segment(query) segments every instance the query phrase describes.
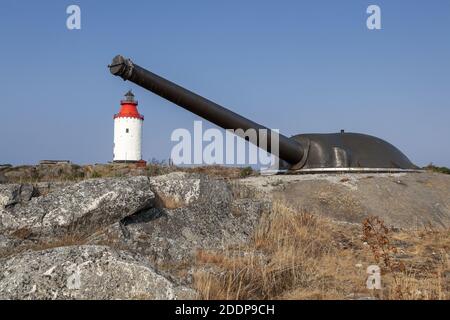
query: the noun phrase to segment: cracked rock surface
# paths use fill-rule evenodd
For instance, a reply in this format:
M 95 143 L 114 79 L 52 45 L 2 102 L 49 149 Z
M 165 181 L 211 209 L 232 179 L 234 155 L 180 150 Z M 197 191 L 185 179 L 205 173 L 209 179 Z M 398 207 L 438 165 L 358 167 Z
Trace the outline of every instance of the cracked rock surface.
M 388 225 L 400 228 L 414 228 L 426 225 L 449 228 L 450 224 L 450 176 L 430 173 L 390 174 L 347 174 L 260 176 L 243 179 L 228 180 L 197 173 L 175 172 L 155 177 L 138 176 L 92 179 L 76 182 L 41 182 L 34 184 L 0 184 L 0 299 L 191 299 L 197 294 L 190 288 L 198 250 L 221 249 L 241 245 L 251 238 L 262 214 L 270 211 L 274 202 L 281 201 L 288 206 L 348 223 L 360 223 L 369 215 L 380 216 Z
M 211 178 L 205 175 L 176 172 L 152 178 L 141 176 L 86 180 L 81 182 L 66 184 L 40 183 L 36 185 L 0 185 L 0 298 L 5 299 L 187 299 L 195 297 L 195 292 L 188 287 L 192 280 L 189 266 L 181 276 L 171 268 L 180 264 L 193 262 L 197 250 L 223 247 L 245 241 L 251 236 L 262 212 L 267 207 L 265 202 L 241 195 L 237 196 L 232 186 L 225 180 Z
M 118 251 L 105 246 L 94 246 L 85 245 L 81 246 L 63 247 L 40 251 L 23 253 L 6 260 L 0 261 L 0 299 L 167 299 L 186 298 L 192 292 L 188 288 L 178 287 L 157 272 L 140 256 L 122 251 Z
M 16 199 L 22 196 L 23 192 L 21 193 L 11 191 L 17 185 L 7 185 L 0 192 L 3 205 L 0 216 L 0 233 L 5 234 L 13 234 L 19 230 L 28 230 L 29 236 L 42 237 L 53 237 L 71 233 L 87 234 L 101 228 L 109 225 L 141 210 L 150 207 L 155 196 L 150 188 L 147 177 L 130 177 L 122 179 L 97 179 L 87 180 L 67 186 L 43 196 L 35 197 L 26 202 L 21 203 Z

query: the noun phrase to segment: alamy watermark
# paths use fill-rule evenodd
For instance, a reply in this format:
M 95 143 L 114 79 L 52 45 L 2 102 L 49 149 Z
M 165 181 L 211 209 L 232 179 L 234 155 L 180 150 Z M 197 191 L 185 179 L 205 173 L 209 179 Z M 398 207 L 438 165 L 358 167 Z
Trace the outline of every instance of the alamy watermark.
M 70 15 L 66 18 L 66 25 L 67 29 L 72 30 L 81 30 L 81 9 L 79 5 L 71 4 L 66 9 L 66 14 Z M 379 5 L 372 4 L 367 7 L 366 12 L 369 16 L 366 20 L 366 25 L 369 30 L 381 30 L 381 9 Z
M 274 130 L 262 129 L 257 130 L 252 128 L 246 130 L 240 129 L 227 129 L 224 134 L 221 130 L 214 128 L 203 130 L 203 126 L 202 121 L 194 121 L 193 136 L 188 129 L 182 128 L 175 129 L 171 135 L 171 141 L 176 143 L 173 147 L 171 153 L 171 159 L 175 165 L 211 165 L 215 164 L 222 165 L 259 165 L 262 171 L 270 169 L 277 170 L 279 166 L 278 156 L 279 154 L 279 129 Z M 271 154 L 264 150 L 270 145 Z M 245 141 L 251 142 L 246 145 Z
M 366 11 L 368 15 L 369 13 L 370 15 L 366 21 L 366 25 L 369 30 L 380 30 L 381 28 L 381 8 L 377 5 L 369 5 Z
M 69 5 L 66 10 L 66 14 L 70 15 L 67 17 L 66 24 L 67 29 L 72 30 L 80 30 L 81 28 L 81 8 L 77 5 Z
M 66 8 L 66 14 L 70 15 L 66 18 L 66 25 L 67 29 L 72 30 L 81 30 L 81 10 L 80 6 L 72 4 Z M 381 30 L 381 9 L 379 5 L 372 4 L 367 7 L 366 12 L 369 16 L 366 21 L 366 25 L 369 30 Z
M 368 279 L 367 277 L 366 285 L 368 289 L 372 290 L 376 289 L 377 290 L 381 289 L 381 270 L 379 266 L 375 265 L 370 265 L 367 269 Z

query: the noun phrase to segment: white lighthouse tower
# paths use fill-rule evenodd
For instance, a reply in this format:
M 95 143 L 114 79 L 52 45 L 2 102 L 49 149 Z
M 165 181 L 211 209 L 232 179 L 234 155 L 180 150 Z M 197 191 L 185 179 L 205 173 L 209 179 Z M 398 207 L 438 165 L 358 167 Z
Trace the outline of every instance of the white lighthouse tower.
M 114 115 L 114 141 L 113 162 L 142 162 L 142 157 L 141 147 L 142 139 L 142 129 L 144 118 L 138 111 L 137 107 L 138 103 L 134 98 L 134 94 L 130 90 L 125 95 L 125 100 L 121 100 L 121 108 L 119 113 Z

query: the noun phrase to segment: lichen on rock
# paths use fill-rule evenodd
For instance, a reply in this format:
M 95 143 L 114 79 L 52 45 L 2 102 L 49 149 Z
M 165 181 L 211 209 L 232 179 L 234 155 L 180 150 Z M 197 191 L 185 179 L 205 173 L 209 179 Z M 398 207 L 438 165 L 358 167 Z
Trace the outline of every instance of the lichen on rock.
M 84 246 L 63 247 L 35 252 L 26 252 L 5 260 L 0 260 L 0 299 L 176 299 L 181 293 L 183 298 L 187 298 L 192 292 L 171 282 L 152 268 L 141 256 L 121 251 L 115 250 L 105 246 Z

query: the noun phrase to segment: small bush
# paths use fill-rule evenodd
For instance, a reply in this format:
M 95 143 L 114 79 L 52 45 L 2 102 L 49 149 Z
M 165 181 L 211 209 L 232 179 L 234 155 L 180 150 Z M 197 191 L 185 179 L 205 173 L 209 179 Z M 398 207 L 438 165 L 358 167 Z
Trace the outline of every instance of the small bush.
M 253 175 L 254 171 L 253 170 L 250 166 L 246 167 L 245 167 L 241 169 L 240 173 L 240 177 L 243 178 Z
M 425 169 L 430 171 L 435 172 L 446 174 L 450 174 L 450 168 L 445 167 L 441 167 L 435 166 L 431 163 L 429 165 L 424 168 Z
M 99 172 L 95 171 L 93 171 L 91 175 L 91 178 L 100 178 L 101 176 L 101 174 Z
M 156 176 L 160 175 L 164 173 L 164 170 L 162 166 L 155 164 L 151 164 L 149 165 L 148 166 L 148 176 Z

